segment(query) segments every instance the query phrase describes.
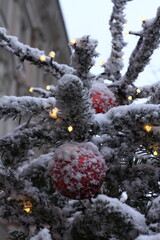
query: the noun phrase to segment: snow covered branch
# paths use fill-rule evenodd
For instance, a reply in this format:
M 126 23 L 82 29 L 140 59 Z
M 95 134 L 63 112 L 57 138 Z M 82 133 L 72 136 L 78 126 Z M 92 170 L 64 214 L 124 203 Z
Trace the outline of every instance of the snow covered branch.
M 40 50 L 36 48 L 32 48 L 29 46 L 19 42 L 17 38 L 9 35 L 7 34 L 5 29 L 4 28 L 0 28 L 0 46 L 4 48 L 6 50 L 19 57 L 20 61 L 23 62 L 26 60 L 33 64 L 38 66 L 38 67 L 43 69 L 46 72 L 51 73 L 54 77 L 58 79 L 62 77 L 65 73 L 74 73 L 74 69 L 64 64 L 59 64 L 52 60 L 52 58 L 45 56 L 45 61 L 41 61 L 40 58 L 41 55 L 45 55 L 45 54 L 44 51 L 40 51 Z
M 123 67 L 123 62 L 122 58 L 123 56 L 123 52 L 122 50 L 125 45 L 126 47 L 126 44 L 123 39 L 123 25 L 126 21 L 124 17 L 123 11 L 125 7 L 127 1 L 125 0 L 112 0 L 112 1 L 114 4 L 113 11 L 109 22 L 110 26 L 110 29 L 112 37 L 112 48 L 110 56 L 106 63 L 103 65 L 105 72 L 107 75 L 107 79 L 109 79 L 113 81 L 119 80 L 121 76 L 120 70 L 121 71 Z
M 39 98 L 27 96 L 21 97 L 7 96 L 3 96 L 5 97 L 0 98 L 0 118 L 6 117 L 5 118 L 5 119 L 9 118 L 13 118 L 20 117 L 20 118 L 31 117 L 35 116 L 40 115 L 44 117 L 47 117 L 50 109 L 54 108 L 56 103 L 55 98 L 52 97 L 48 98 Z
M 77 72 L 77 76 L 78 76 L 83 80 L 84 78 L 84 80 L 91 76 L 88 75 L 90 68 L 94 65 L 95 61 L 93 58 L 98 56 L 99 55 L 95 50 L 96 47 L 98 43 L 97 40 L 95 40 L 91 38 L 88 36 L 82 36 L 84 37 L 75 40 L 74 44 L 71 44 L 71 46 L 73 50 L 71 57 L 71 64 L 73 67 Z M 86 85 L 88 84 L 87 82 Z
M 120 82 L 120 84 L 125 85 L 125 86 L 130 84 L 134 82 L 137 78 L 140 72 L 142 72 L 147 64 L 149 63 L 151 55 L 152 55 L 154 50 L 159 47 L 158 46 L 160 41 L 160 8 L 159 7 L 157 11 L 157 15 L 149 24 L 145 24 L 139 40 L 138 41 L 137 45 L 130 57 L 129 62 L 129 66 L 126 73 Z

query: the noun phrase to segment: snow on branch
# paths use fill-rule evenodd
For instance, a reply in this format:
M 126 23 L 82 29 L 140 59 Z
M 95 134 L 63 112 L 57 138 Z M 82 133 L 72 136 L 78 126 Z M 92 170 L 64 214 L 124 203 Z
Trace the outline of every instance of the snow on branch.
M 124 85 L 128 85 L 133 83 L 137 78 L 140 72 L 142 72 L 147 64 L 149 63 L 151 55 L 152 55 L 154 50 L 159 47 L 158 46 L 160 41 L 160 8 L 158 8 L 156 17 L 149 22 L 149 24 L 146 23 L 143 27 L 140 38 L 138 41 L 137 45 L 134 50 L 130 57 L 129 62 L 129 66 L 126 73 L 123 77 L 119 82 L 119 84 Z
M 48 240 L 52 240 L 52 238 L 50 234 L 48 229 L 46 228 L 42 228 L 44 229 L 41 229 L 37 235 L 33 237 L 30 238 L 30 240 L 42 240 L 43 239 Z
M 40 51 L 40 50 L 36 48 L 32 48 L 29 46 L 22 43 L 18 41 L 17 37 L 14 37 L 7 34 L 5 28 L 0 28 L 0 46 L 4 48 L 6 50 L 19 57 L 21 62 L 23 62 L 26 60 L 35 65 L 36 65 L 41 68 L 46 72 L 51 73 L 54 77 L 58 79 L 62 77 L 65 73 L 74 73 L 74 69 L 64 64 L 59 64 L 54 61 L 53 60 L 51 57 L 46 56 L 45 55 L 44 51 Z M 40 56 L 45 56 L 45 59 L 46 60 L 42 61 L 40 60 Z
M 123 11 L 125 7 L 126 3 L 126 0 L 112 0 L 113 4 L 114 4 L 113 9 L 109 23 L 110 25 L 110 29 L 112 37 L 112 48 L 110 56 L 106 63 L 103 65 L 106 75 L 107 73 L 107 78 L 113 81 L 119 80 L 121 76 L 120 70 L 121 71 L 123 67 L 123 62 L 122 58 L 124 53 L 123 53 L 122 49 L 126 46 L 126 44 L 123 39 L 123 25 L 126 21 L 124 17 Z
M 98 43 L 97 41 L 89 37 L 91 36 L 83 36 L 83 37 L 78 39 L 77 37 L 73 43 L 71 42 L 70 44 L 73 50 L 71 57 L 71 64 L 77 72 L 77 74 L 80 78 L 84 79 L 88 77 L 88 75 L 89 71 L 94 64 L 95 64 L 95 60 L 93 58 L 98 56 L 99 55 L 95 50 L 96 47 Z
M 7 135 L 0 138 L 0 150 L 3 154 L 3 163 L 5 166 L 5 161 L 10 162 L 14 161 L 13 160 L 12 154 L 17 156 L 21 156 L 19 157 L 22 158 L 23 152 L 33 148 L 34 147 L 43 147 L 41 146 L 50 144 L 50 147 L 57 143 L 60 138 L 61 138 L 61 134 L 59 134 L 58 129 L 56 132 L 56 128 L 50 129 L 47 128 L 47 126 L 42 126 L 41 124 L 37 125 L 37 123 L 30 123 L 28 124 L 24 124 L 23 127 L 17 127 L 13 133 Z
M 5 119 L 15 117 L 30 117 L 39 115 L 43 115 L 44 118 L 46 115 L 46 113 L 48 117 L 48 111 L 53 108 L 55 107 L 56 102 L 55 98 L 52 97 L 48 98 L 40 98 L 28 96 L 19 97 L 9 96 L 5 96 L 1 98 L 0 99 L 0 118 L 6 117 L 5 118 Z
M 131 157 L 131 151 L 135 153 L 135 151 L 139 145 L 150 144 L 150 145 L 160 141 L 160 135 L 158 131 L 155 135 L 154 131 L 147 132 L 145 129 L 145 125 L 149 124 L 155 128 L 160 127 L 160 105 L 148 104 L 135 104 L 127 106 L 122 106 L 110 109 L 107 114 L 97 114 L 95 117 L 95 121 L 102 127 L 101 131 L 105 134 L 108 134 L 108 138 L 106 138 L 106 145 L 109 147 L 118 148 L 122 150 L 116 153 L 119 158 L 120 158 L 122 152 L 122 155 L 127 152 L 130 152 Z

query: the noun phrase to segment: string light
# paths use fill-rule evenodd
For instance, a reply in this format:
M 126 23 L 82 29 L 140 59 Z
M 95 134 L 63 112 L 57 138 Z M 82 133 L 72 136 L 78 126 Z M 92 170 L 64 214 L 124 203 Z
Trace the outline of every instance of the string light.
M 125 33 L 127 36 L 130 32 L 130 30 L 126 30 Z
M 42 62 L 46 61 L 46 56 L 45 55 L 41 55 L 39 59 L 40 59 L 41 63 Z
M 30 213 L 32 210 L 32 203 L 29 201 L 25 202 L 23 202 L 23 210 L 28 213 Z
M 158 154 L 158 153 L 155 149 L 153 152 L 154 157 L 155 156 L 159 155 Z
M 56 55 L 54 51 L 51 51 L 48 56 L 52 58 L 55 58 L 55 54 Z
M 128 96 L 128 100 L 132 101 L 131 100 L 134 98 L 132 96 Z
M 58 114 L 59 109 L 55 107 L 54 109 L 51 109 L 49 113 L 50 117 L 51 117 L 55 119 L 59 118 L 58 117 L 57 112 Z
M 68 131 L 71 132 L 73 131 L 73 127 L 71 125 L 67 127 Z
M 32 93 L 34 89 L 32 86 L 29 90 L 29 92 L 31 92 Z
M 139 93 L 141 92 L 141 89 L 137 88 L 139 89 L 136 89 L 136 92 Z
M 150 132 L 152 130 L 152 126 L 150 124 L 146 124 L 144 127 L 144 129 L 148 132 Z
M 75 38 L 74 38 L 70 40 L 70 44 L 71 46 L 75 45 L 77 41 L 76 40 Z
M 47 85 L 46 88 L 46 90 L 49 90 L 47 91 L 51 90 L 51 86 L 49 85 Z
M 100 66 L 104 66 L 105 64 L 104 60 L 103 62 L 102 60 L 100 63 Z
M 123 61 L 125 58 L 124 54 L 121 58 L 122 58 Z
M 147 18 L 141 17 L 141 21 L 143 22 L 146 22 Z

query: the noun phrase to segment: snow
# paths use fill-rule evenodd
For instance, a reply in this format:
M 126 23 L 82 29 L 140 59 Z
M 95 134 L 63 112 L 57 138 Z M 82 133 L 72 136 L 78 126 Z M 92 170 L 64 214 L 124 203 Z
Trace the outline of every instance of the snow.
M 32 240 L 53 240 L 50 234 L 48 229 L 47 228 L 43 228 L 45 229 L 40 230 L 40 232 L 35 236 L 29 239 Z
M 141 235 L 137 238 L 134 240 L 160 240 L 160 233 L 158 234 L 157 234 L 149 236 L 145 235 Z
M 121 212 L 122 216 L 124 216 L 126 220 L 126 222 L 130 221 L 135 227 L 137 229 L 142 233 L 144 233 L 147 231 L 147 227 L 145 221 L 145 216 L 137 211 L 131 207 L 124 203 L 121 203 L 118 199 L 114 198 L 111 198 L 103 194 L 99 195 L 98 196 L 96 199 L 92 199 L 93 202 L 100 201 L 104 203 L 106 203 L 106 208 L 108 205 L 112 212 Z

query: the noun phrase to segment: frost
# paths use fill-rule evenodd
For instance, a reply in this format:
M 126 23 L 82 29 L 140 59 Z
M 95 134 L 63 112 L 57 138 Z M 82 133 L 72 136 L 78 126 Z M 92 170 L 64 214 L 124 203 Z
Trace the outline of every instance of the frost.
M 137 238 L 134 240 L 160 240 L 160 234 L 157 234 L 149 236 L 147 235 L 141 235 Z
M 45 229 L 40 230 L 40 232 L 35 236 L 29 239 L 32 240 L 53 240 L 50 234 L 48 229 L 44 228 Z

